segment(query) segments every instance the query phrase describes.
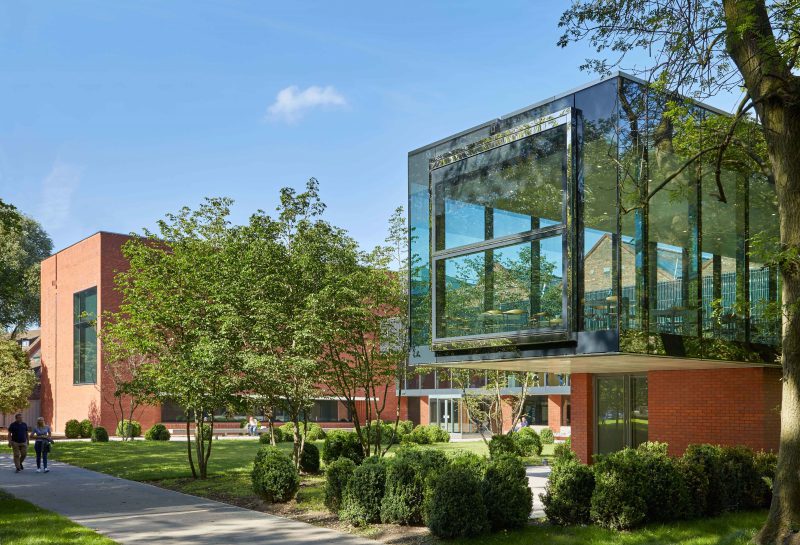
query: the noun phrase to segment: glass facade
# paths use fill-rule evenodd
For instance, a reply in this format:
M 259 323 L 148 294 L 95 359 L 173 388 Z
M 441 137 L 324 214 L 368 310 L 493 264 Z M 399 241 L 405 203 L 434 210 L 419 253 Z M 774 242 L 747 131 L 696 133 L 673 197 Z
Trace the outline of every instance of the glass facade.
M 97 368 L 97 338 L 95 324 L 97 317 L 97 287 L 73 294 L 73 384 L 96 384 Z
M 653 92 L 643 83 L 621 74 L 410 153 L 409 182 L 412 364 L 607 353 L 647 354 L 685 358 L 774 363 L 779 341 L 779 278 L 776 270 L 759 259 L 757 249 L 778 242 L 776 190 L 768 179 L 733 161 L 723 161 L 718 178 L 713 157 L 686 165 L 702 132 L 689 133 L 683 128 L 720 114 L 701 105 L 688 105 L 677 114 L 673 107 L 678 98 Z

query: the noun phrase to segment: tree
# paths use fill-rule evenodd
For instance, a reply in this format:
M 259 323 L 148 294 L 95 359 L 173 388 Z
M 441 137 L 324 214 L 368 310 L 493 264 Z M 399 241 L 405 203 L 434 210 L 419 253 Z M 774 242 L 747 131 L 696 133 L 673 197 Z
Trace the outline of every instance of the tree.
M 783 381 L 780 446 L 772 503 L 766 524 L 755 538 L 758 543 L 783 543 L 796 539 L 800 524 L 800 348 L 800 322 L 797 318 L 800 295 L 800 132 L 800 76 L 796 67 L 800 51 L 800 7 L 795 0 L 714 0 L 691 2 L 680 0 L 616 0 L 607 2 L 577 1 L 562 16 L 560 24 L 565 30 L 558 44 L 565 46 L 572 41 L 587 40 L 597 51 L 616 55 L 615 59 L 589 59 L 584 67 L 602 72 L 621 64 L 631 52 L 638 50 L 653 53 L 652 62 L 638 73 L 663 88 L 700 98 L 724 91 L 743 89 L 744 97 L 722 133 L 722 138 L 697 151 L 695 161 L 712 154 L 717 167 L 716 178 L 721 190 L 719 166 L 735 146 L 735 137 L 738 125 L 746 122 L 750 110 L 757 118 L 767 160 L 763 164 L 775 186 L 779 210 L 780 246 L 773 258 L 781 274 L 783 307 L 782 350 Z M 665 175 L 659 185 L 670 183 L 675 176 Z M 762 162 L 757 155 L 750 158 L 757 163 Z
M 187 425 L 187 452 L 192 476 L 205 479 L 212 448 L 215 412 L 237 402 L 242 392 L 242 325 L 245 318 L 238 311 L 238 302 L 228 284 L 237 276 L 242 264 L 234 248 L 228 244 L 230 199 L 208 199 L 196 210 L 184 209 L 158 222 L 158 234 L 145 231 L 145 236 L 133 238 L 122 247 L 131 268 L 116 276 L 116 284 L 124 299 L 118 311 L 110 319 L 115 332 L 126 331 L 113 339 L 119 345 L 111 348 L 128 356 L 136 354 L 146 361 L 138 368 L 137 375 L 147 386 L 147 394 L 159 402 L 174 402 L 185 410 Z M 194 450 L 189 430 L 189 424 L 193 419 L 195 426 Z
M 40 262 L 51 254 L 52 248 L 52 241 L 36 221 L 21 214 L 12 207 L 0 202 L 0 328 L 11 331 L 12 338 L 32 324 L 38 323 L 40 308 Z
M 317 305 L 321 310 L 314 328 L 323 336 L 322 371 L 321 378 L 328 391 L 346 404 L 352 416 L 354 429 L 360 439 L 365 456 L 375 455 L 382 456 L 390 449 L 393 441 L 384 442 L 382 422 L 390 390 L 397 389 L 398 404 L 392 417 L 394 425 L 393 437 L 397 437 L 403 379 L 408 359 L 408 314 L 407 247 L 408 233 L 402 208 L 397 208 L 391 219 L 386 244 L 378 247 L 368 254 L 353 253 L 349 270 L 338 269 L 341 275 L 317 295 Z M 356 410 L 356 401 L 363 399 L 364 417 Z M 399 271 L 392 270 L 393 265 L 398 265 Z
M 36 378 L 34 372 L 30 369 L 28 357 L 16 341 L 12 340 L 0 340 L 0 413 L 10 413 L 28 406 L 30 396 L 36 384 Z

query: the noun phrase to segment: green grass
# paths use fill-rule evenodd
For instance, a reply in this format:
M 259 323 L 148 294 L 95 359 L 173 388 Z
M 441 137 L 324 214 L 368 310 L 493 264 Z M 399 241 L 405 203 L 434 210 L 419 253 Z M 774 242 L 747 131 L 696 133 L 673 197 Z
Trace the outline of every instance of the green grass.
M 4 545 L 39 545 L 59 543 L 77 545 L 114 545 L 115 542 L 89 529 L 72 522 L 68 519 L 57 514 L 37 507 L 26 501 L 20 500 L 0 490 L 0 542 Z

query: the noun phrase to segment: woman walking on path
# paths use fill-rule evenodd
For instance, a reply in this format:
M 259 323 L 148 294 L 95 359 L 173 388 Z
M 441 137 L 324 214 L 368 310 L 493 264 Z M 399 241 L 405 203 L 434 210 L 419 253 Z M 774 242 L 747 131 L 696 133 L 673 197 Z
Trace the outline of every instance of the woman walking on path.
M 35 445 L 37 473 L 42 472 L 42 464 L 44 473 L 49 473 L 47 456 L 50 450 L 51 436 L 51 430 L 50 426 L 45 425 L 45 421 L 43 417 L 39 417 L 35 426 L 32 428 L 30 437 L 35 440 Z

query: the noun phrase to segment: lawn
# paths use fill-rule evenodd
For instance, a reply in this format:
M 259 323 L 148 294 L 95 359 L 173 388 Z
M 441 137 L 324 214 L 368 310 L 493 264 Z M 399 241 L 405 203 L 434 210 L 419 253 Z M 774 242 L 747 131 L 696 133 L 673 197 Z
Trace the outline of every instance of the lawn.
M 74 545 L 114 545 L 115 542 L 89 529 L 72 522 L 68 519 L 52 512 L 37 507 L 26 501 L 20 500 L 0 490 L 0 542 L 4 545 L 26 545 L 61 544 L 68 543 Z

